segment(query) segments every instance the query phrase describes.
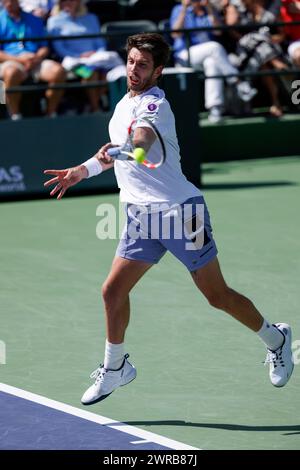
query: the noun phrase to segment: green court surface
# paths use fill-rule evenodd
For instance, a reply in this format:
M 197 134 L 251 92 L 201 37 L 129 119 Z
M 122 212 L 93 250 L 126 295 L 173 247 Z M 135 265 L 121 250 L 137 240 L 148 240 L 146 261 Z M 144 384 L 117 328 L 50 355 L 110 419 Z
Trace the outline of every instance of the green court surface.
M 293 377 L 285 388 L 276 389 L 269 383 L 268 370 L 262 363 L 265 358 L 264 346 L 256 336 L 224 313 L 212 309 L 194 286 L 188 272 L 170 255 L 166 255 L 159 264 L 151 269 L 131 294 L 132 314 L 126 340 L 131 361 L 137 366 L 138 376 L 133 383 L 115 392 L 106 400 L 87 409 L 88 410 L 203 449 L 300 449 L 300 366 L 296 365 Z M 96 236 L 96 226 L 100 219 L 96 214 L 97 205 L 104 203 L 118 204 L 117 194 L 77 198 L 5 203 L 0 204 L 1 230 L 0 257 L 1 261 L 0 298 L 1 311 L 0 340 L 5 342 L 7 351 L 6 364 L 0 365 L 0 381 L 81 408 L 80 397 L 90 383 L 89 374 L 102 359 L 105 336 L 103 310 L 99 292 L 108 270 L 117 244 L 117 240 L 99 240 Z M 227 283 L 251 298 L 266 317 L 273 322 L 284 321 L 292 324 L 296 358 L 300 359 L 300 313 L 299 309 L 300 237 L 299 205 L 300 197 L 300 156 L 272 159 L 209 164 L 204 166 L 204 192 L 210 211 L 221 264 Z

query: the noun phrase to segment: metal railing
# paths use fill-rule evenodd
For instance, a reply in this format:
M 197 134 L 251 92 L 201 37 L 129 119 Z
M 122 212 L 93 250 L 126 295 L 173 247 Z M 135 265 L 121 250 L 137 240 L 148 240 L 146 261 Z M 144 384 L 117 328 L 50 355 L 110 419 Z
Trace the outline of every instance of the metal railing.
M 184 33 L 187 46 L 188 50 L 191 44 L 190 39 L 190 33 L 208 31 L 221 31 L 240 30 L 251 31 L 260 29 L 264 27 L 295 27 L 300 25 L 300 21 L 294 21 L 292 22 L 276 22 L 256 23 L 256 22 L 245 24 L 210 26 L 186 29 L 167 29 L 161 30 L 159 28 L 155 31 L 163 35 L 177 33 Z M 107 82 L 102 80 L 85 83 L 68 83 L 66 82 L 58 84 L 43 84 L 23 85 L 11 87 L 6 89 L 6 93 L 23 92 L 21 93 L 38 92 L 50 89 L 80 89 L 102 87 L 107 86 Z M 42 41 L 51 42 L 57 40 L 74 40 L 90 38 L 106 38 L 120 36 L 124 36 L 124 31 L 118 31 L 103 33 L 78 35 L 64 36 L 40 36 L 23 38 L 21 42 L 37 42 Z M 300 69 L 294 68 L 290 68 L 282 70 L 261 70 L 253 72 L 239 72 L 235 74 L 226 75 L 226 78 L 235 77 L 244 78 L 266 76 L 286 76 L 300 73 Z M 198 72 L 200 77 L 204 80 L 207 78 L 224 79 L 224 75 L 217 75 L 205 76 L 203 72 Z M 3 44 L 18 41 L 15 39 L 0 39 L 0 44 Z M 136 33 L 136 29 L 131 31 L 125 31 L 128 35 Z M 188 55 L 188 66 L 190 66 L 190 58 Z

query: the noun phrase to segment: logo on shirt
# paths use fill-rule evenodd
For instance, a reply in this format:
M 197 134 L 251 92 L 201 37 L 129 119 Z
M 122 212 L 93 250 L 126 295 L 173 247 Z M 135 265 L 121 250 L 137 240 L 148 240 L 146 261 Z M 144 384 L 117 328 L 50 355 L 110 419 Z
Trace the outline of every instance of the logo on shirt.
M 153 103 L 152 103 L 148 105 L 148 110 L 152 112 L 153 111 L 157 109 L 157 106 Z

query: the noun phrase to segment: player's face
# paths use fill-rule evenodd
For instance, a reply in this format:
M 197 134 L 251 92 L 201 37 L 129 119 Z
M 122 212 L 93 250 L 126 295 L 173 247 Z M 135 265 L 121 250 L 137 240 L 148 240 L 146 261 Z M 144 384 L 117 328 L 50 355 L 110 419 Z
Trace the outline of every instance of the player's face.
M 133 47 L 128 53 L 127 62 L 127 85 L 129 90 L 134 94 L 139 94 L 155 85 L 158 77 L 161 73 L 163 67 L 161 66 L 154 68 L 154 65 L 152 56 L 149 52 L 141 51 Z

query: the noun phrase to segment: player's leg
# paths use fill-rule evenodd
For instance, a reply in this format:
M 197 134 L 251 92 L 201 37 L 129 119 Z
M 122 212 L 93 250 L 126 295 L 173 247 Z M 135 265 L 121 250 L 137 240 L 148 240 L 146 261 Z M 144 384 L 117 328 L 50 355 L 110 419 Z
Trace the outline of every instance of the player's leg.
M 102 294 L 105 310 L 107 339 L 110 343 L 117 344 L 123 343 L 126 329 L 129 322 L 130 311 L 129 298 L 129 294 L 133 287 L 153 264 L 147 262 L 127 259 L 117 256 L 114 259 L 111 270 L 102 288 Z
M 291 345 L 291 330 L 288 324 L 282 323 L 273 325 L 263 318 L 252 302 L 245 296 L 228 287 L 223 277 L 217 257 L 204 266 L 191 273 L 193 279 L 196 285 L 205 296 L 211 305 L 228 313 L 237 320 L 258 334 L 268 349 L 267 360 L 270 364 L 270 377 L 271 381 L 274 386 L 281 387 L 285 385 L 291 376 L 293 369 L 293 363 Z
M 84 394 L 81 400 L 82 404 L 89 405 L 98 402 L 104 399 L 119 387 L 127 384 L 136 378 L 136 369 L 128 360 L 128 355 L 124 353 L 124 340 L 125 332 L 129 322 L 130 313 L 129 298 L 129 293 L 138 281 L 153 264 L 144 261 L 127 259 L 117 256 L 113 262 L 111 270 L 102 288 L 102 293 L 105 309 L 107 336 L 105 349 L 104 364 L 99 367 L 91 374 L 91 378 L 95 379 L 94 383 Z
M 214 258 L 214 259 L 204 266 L 191 273 L 193 279 L 196 285 L 204 295 L 212 306 L 228 313 L 249 328 L 256 332 L 259 331 L 263 323 L 263 318 L 251 301 L 231 288 L 227 286 L 222 274 L 217 257 Z M 282 339 L 280 333 L 278 336 L 280 340 Z
M 271 362 L 270 377 L 274 386 L 283 386 L 288 381 L 293 369 L 291 345 L 291 333 L 289 325 L 283 323 L 274 325 L 265 320 L 250 300 L 229 287 L 224 280 L 217 257 L 217 248 L 213 238 L 208 209 L 202 196 L 198 196 L 190 199 L 178 208 L 177 213 L 173 210 L 174 226 L 181 228 L 183 236 L 161 239 L 162 244 L 182 262 L 190 272 L 196 285 L 205 296 L 211 305 L 228 313 L 243 324 L 258 334 L 268 348 L 267 362 Z
M 128 355 L 124 355 L 124 338 L 130 315 L 129 294 L 134 286 L 152 265 L 158 263 L 166 251 L 159 240 L 151 237 L 151 215 L 134 205 L 130 204 L 126 207 L 127 219 L 110 272 L 102 288 L 102 292 L 105 309 L 107 336 L 105 349 L 104 364 L 97 369 L 92 375 L 96 382 L 86 391 L 82 398 L 82 403 L 88 405 L 104 399 L 117 388 L 130 382 L 136 377 L 136 371 L 133 365 L 128 362 Z M 157 223 L 157 215 L 152 215 Z

